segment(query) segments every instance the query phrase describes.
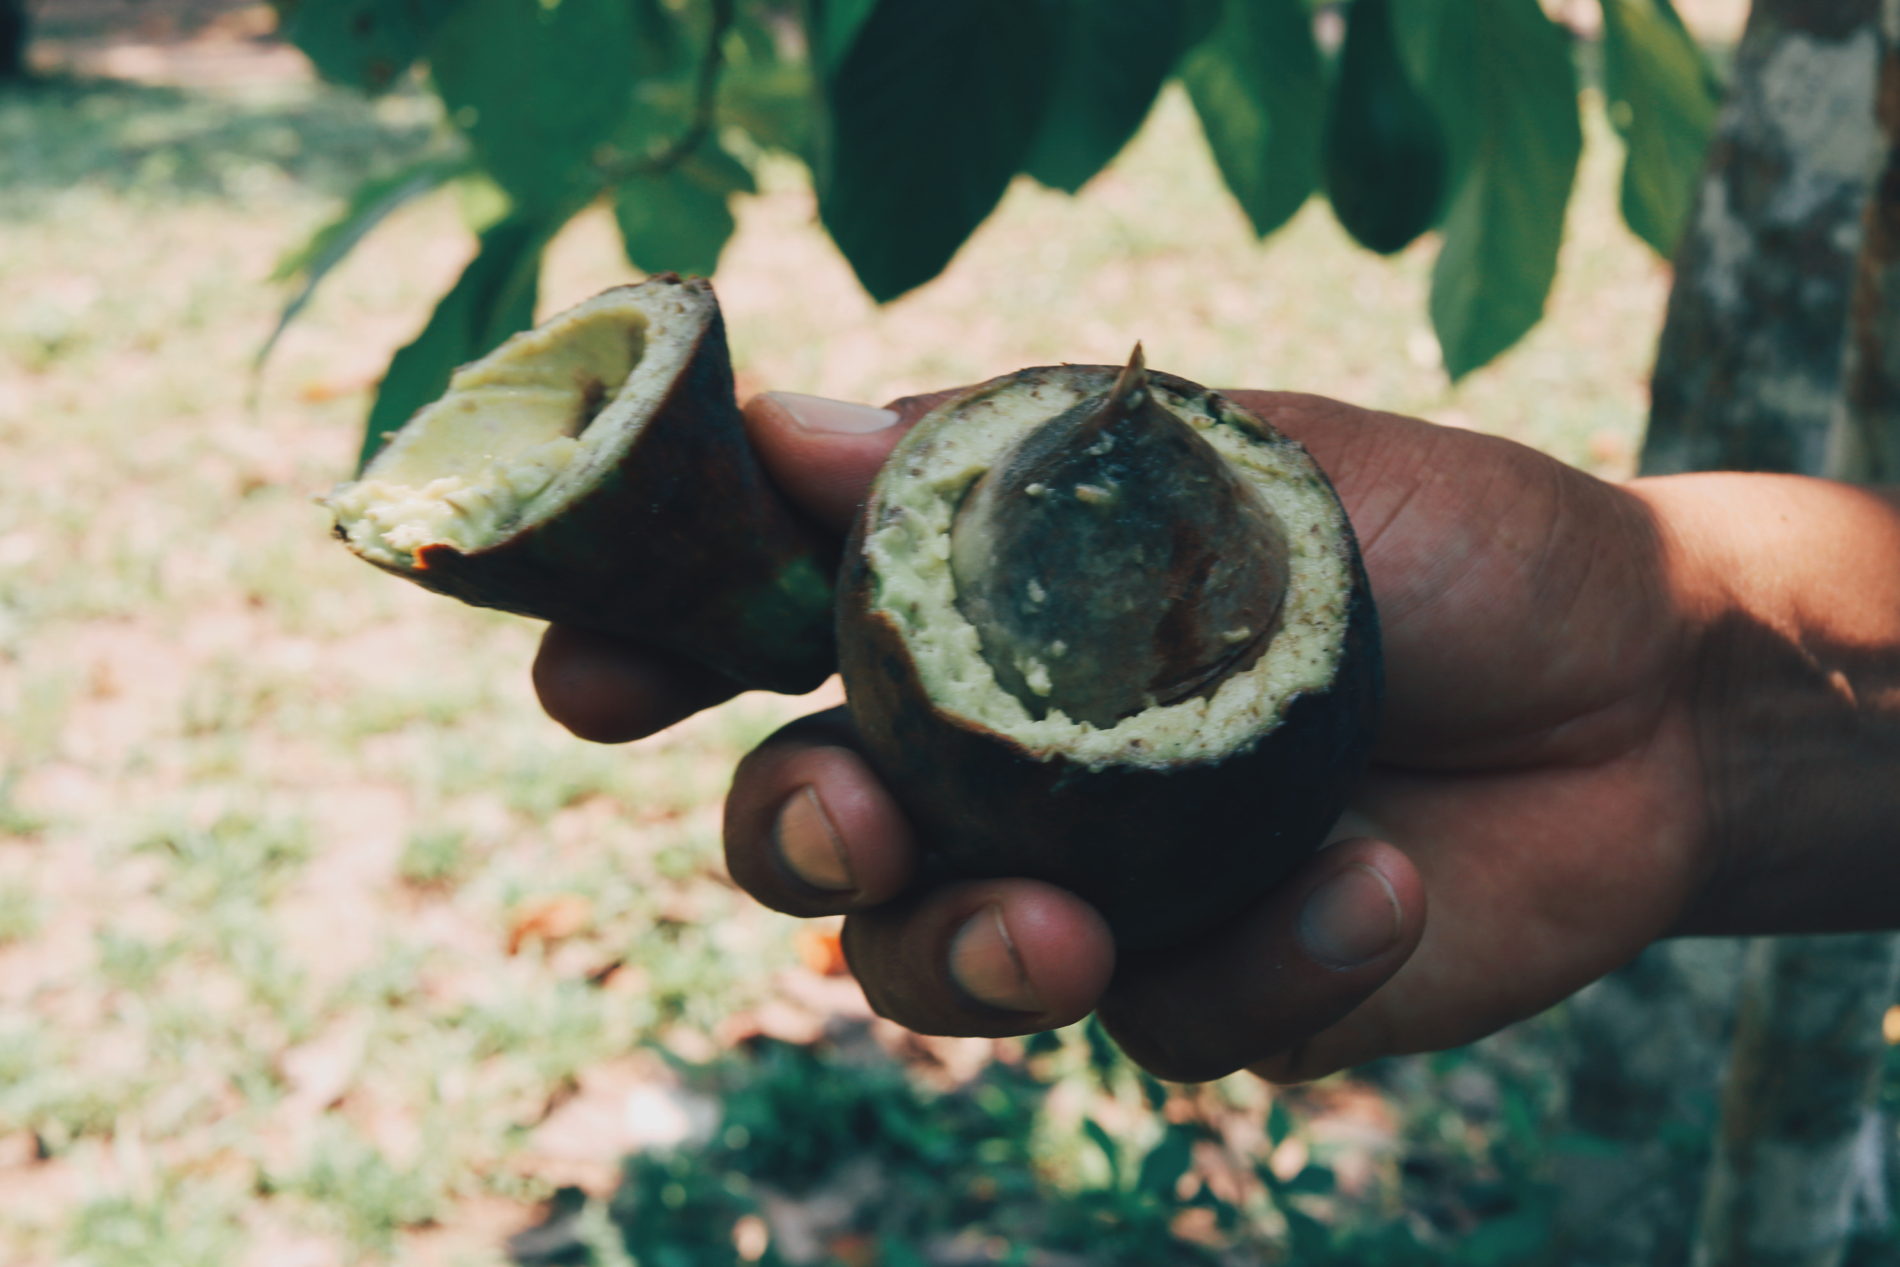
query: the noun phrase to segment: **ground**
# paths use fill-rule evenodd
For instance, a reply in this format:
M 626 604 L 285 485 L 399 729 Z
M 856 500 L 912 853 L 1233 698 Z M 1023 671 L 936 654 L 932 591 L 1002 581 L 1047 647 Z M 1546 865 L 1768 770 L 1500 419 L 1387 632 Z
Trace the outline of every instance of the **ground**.
M 39 5 L 41 83 L 0 103 L 0 652 L 0 1259 L 10 1264 L 471 1264 L 637 1254 L 640 1262 L 1103 1262 L 1104 1243 L 1135 1261 L 1254 1261 L 1298 1245 L 1309 1263 L 1360 1237 L 1361 1261 L 1412 1262 L 1476 1233 L 1471 1262 L 1533 1226 L 1550 1089 L 1547 1023 L 1470 1054 L 1392 1063 L 1285 1095 L 1240 1078 L 1193 1093 L 1144 1082 L 1084 1027 L 1043 1042 L 922 1041 L 870 1020 L 827 935 L 747 903 L 719 869 L 718 802 L 736 754 L 812 701 L 750 696 L 627 750 L 581 745 L 537 712 L 525 673 L 537 631 L 526 622 L 458 607 L 365 568 L 335 546 L 313 497 L 346 473 L 373 384 L 472 249 L 453 193 L 405 210 L 332 277 L 260 376 L 251 364 L 285 297 L 272 266 L 337 209 L 356 181 L 430 145 L 442 126 L 425 94 L 402 91 L 373 104 L 315 83 L 259 5 L 71 1 Z M 1596 111 L 1559 280 L 1546 320 L 1522 346 L 1455 389 L 1445 383 L 1424 313 L 1431 244 L 1387 262 L 1351 248 L 1316 201 L 1282 235 L 1258 245 L 1217 181 L 1183 102 L 1169 97 L 1127 156 L 1074 200 L 1022 183 L 944 277 L 884 310 L 871 305 L 820 231 L 799 172 L 772 160 L 717 273 L 744 391 L 770 386 L 872 401 L 1050 361 L 1114 361 L 1139 337 L 1153 364 L 1207 383 L 1306 389 L 1513 436 L 1611 478 L 1631 469 L 1668 272 L 1616 219 L 1617 149 Z M 542 293 L 545 312 L 632 277 L 603 214 L 588 214 L 557 242 Z

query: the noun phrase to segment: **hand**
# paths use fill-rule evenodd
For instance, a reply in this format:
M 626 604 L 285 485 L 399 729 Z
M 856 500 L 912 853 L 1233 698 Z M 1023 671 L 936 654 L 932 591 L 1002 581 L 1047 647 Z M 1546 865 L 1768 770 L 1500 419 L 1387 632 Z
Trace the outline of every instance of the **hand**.
M 1295 394 L 1235 392 L 1234 397 L 1307 445 L 1336 483 L 1359 535 L 1383 625 L 1390 699 L 1374 767 L 1359 787 L 1341 839 L 1239 921 L 1165 956 L 1121 961 L 1099 916 L 1074 896 L 1036 881 L 996 880 L 912 889 L 919 859 L 909 823 L 857 754 L 848 720 L 834 712 L 785 728 L 741 763 L 726 810 L 727 854 L 734 878 L 767 905 L 796 914 L 846 913 L 845 950 L 875 1008 L 924 1032 L 1001 1035 L 1061 1026 L 1096 1010 L 1131 1056 L 1162 1077 L 1199 1080 L 1247 1067 L 1274 1079 L 1307 1078 L 1381 1055 L 1458 1045 L 1549 1006 L 1669 932 L 1689 929 L 1716 865 L 1704 786 L 1699 668 L 1715 598 L 1692 582 L 1684 548 L 1651 488 L 1610 486 L 1511 442 Z M 586 738 L 619 741 L 650 733 L 733 692 L 711 675 L 595 636 L 550 629 L 535 671 L 548 712 Z M 840 534 L 889 447 L 930 401 L 898 401 L 893 413 L 767 396 L 747 406 L 750 437 L 783 491 Z

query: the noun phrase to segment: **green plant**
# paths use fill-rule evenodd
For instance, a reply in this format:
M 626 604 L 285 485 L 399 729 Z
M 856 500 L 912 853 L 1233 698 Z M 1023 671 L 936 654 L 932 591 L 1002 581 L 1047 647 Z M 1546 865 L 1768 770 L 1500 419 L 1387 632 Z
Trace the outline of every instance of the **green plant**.
M 406 841 L 398 863 L 398 870 L 404 881 L 419 888 L 451 888 L 469 869 L 471 861 L 466 832 L 452 826 L 438 826 L 412 832 Z
M 629 1158 L 609 1210 L 625 1248 L 638 1262 L 693 1266 L 732 1261 L 735 1234 L 749 1220 L 755 1237 L 770 1227 L 817 1234 L 839 1258 L 875 1247 L 879 1262 L 930 1262 L 952 1237 L 1018 1264 L 1075 1258 L 1108 1267 L 1248 1261 L 1319 1267 L 1414 1267 L 1453 1262 L 1473 1267 L 1534 1262 L 1546 1236 L 1549 1206 L 1539 1187 L 1512 1187 L 1445 1227 L 1403 1211 L 1429 1196 L 1403 1171 L 1369 1189 L 1344 1191 L 1297 1111 L 1277 1095 L 1266 1117 L 1266 1150 L 1252 1157 L 1238 1153 L 1223 1137 L 1222 1119 L 1256 1110 L 1225 1104 L 1218 1087 L 1174 1094 L 1122 1058 L 1094 1023 L 1030 1039 L 1020 1060 L 992 1062 L 957 1086 L 931 1089 L 861 1036 L 806 1046 L 763 1040 L 702 1066 L 675 1062 L 685 1088 L 718 1098 L 722 1117 L 703 1140 Z M 1479 1160 L 1431 1139 L 1425 1126 L 1401 1142 L 1420 1170 L 1459 1168 Z M 1209 1160 L 1253 1176 L 1250 1192 L 1209 1182 Z M 1307 1159 L 1285 1178 L 1266 1159 L 1294 1140 Z M 784 1263 L 776 1240 L 764 1244 L 761 1263 Z
M 333 5 L 277 0 L 286 33 L 329 79 L 378 93 L 422 62 L 458 136 L 408 165 L 377 173 L 279 272 L 297 283 L 283 320 L 293 318 L 328 271 L 395 209 L 452 181 L 498 189 L 472 260 L 416 338 L 395 355 L 369 418 L 362 455 L 446 386 L 449 372 L 532 321 L 542 252 L 567 220 L 596 201 L 612 205 L 628 257 L 639 269 L 711 272 L 732 229 L 731 201 L 754 190 L 752 167 L 764 152 L 786 153 L 811 167 L 821 221 L 874 299 L 890 300 L 936 277 L 1020 173 L 1073 193 L 1115 158 L 1170 77 L 1185 83 L 1227 187 L 1263 237 L 1282 227 L 1326 178 L 1349 228 L 1381 251 L 1434 223 L 1442 235 L 1429 312 L 1454 379 L 1492 360 L 1538 322 L 1551 283 L 1581 145 L 1575 41 L 1532 0 L 1363 0 L 1346 8 L 1345 56 L 1335 74 L 1306 0 L 801 0 L 351 0 Z M 1713 117 L 1717 82 L 1668 0 L 1604 0 L 1604 57 L 1612 116 L 1627 144 L 1622 206 L 1630 225 L 1662 254 L 1672 250 Z M 1408 214 L 1389 224 L 1371 219 L 1382 197 Z M 1424 120 L 1421 131 L 1395 132 L 1394 112 Z
M 432 1222 L 447 1197 L 441 1177 L 424 1161 L 408 1166 L 393 1165 L 378 1148 L 338 1122 L 328 1121 L 297 1169 L 265 1181 L 268 1190 L 296 1195 L 321 1205 L 355 1244 L 374 1253 L 388 1253 L 397 1230 Z
M 32 937 L 39 929 L 43 921 L 43 913 L 37 890 L 21 882 L 9 881 L 0 884 L 0 948 Z
M 165 1191 L 142 1196 L 121 1194 L 99 1196 L 80 1208 L 66 1240 L 70 1261 L 87 1263 L 90 1267 L 210 1267 L 228 1261 L 239 1252 L 244 1239 L 237 1204 L 229 1194 L 206 1190 L 199 1184 L 168 1184 Z

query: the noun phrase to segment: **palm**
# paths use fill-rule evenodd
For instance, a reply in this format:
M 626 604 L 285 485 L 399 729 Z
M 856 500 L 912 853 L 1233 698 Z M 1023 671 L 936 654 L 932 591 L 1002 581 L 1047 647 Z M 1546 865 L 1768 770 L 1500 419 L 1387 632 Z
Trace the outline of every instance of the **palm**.
M 1696 879 L 1683 864 L 1696 837 L 1695 754 L 1678 677 L 1681 647 L 1661 590 L 1663 550 L 1639 501 L 1519 446 L 1302 397 L 1259 395 L 1249 401 L 1305 441 L 1334 477 L 1359 529 L 1384 627 L 1391 698 L 1377 764 L 1355 801 L 1374 834 L 1399 844 L 1423 875 L 1432 908 L 1419 949 L 1396 976 L 1344 1020 L 1274 1066 L 1281 1075 L 1331 1066 L 1331 1052 L 1361 1050 L 1370 1033 L 1389 1051 L 1434 1048 L 1464 1042 L 1547 1006 L 1631 957 L 1677 918 Z
M 1169 1077 L 1210 1078 L 1252 1062 L 1269 1076 L 1310 1076 L 1378 1055 L 1460 1044 L 1546 1006 L 1623 961 L 1681 919 L 1702 879 L 1700 775 L 1687 687 L 1690 640 L 1670 584 L 1674 560 L 1642 493 L 1603 484 L 1516 444 L 1296 394 L 1236 392 L 1234 397 L 1307 445 L 1335 481 L 1360 537 L 1383 628 L 1388 694 L 1381 742 L 1352 807 L 1369 822 L 1356 839 L 1326 850 L 1244 917 L 1179 951 L 1138 961 L 1118 956 L 1101 918 L 1072 895 L 1026 880 L 915 887 L 916 840 L 903 812 L 854 751 L 855 738 L 842 718 L 817 719 L 782 731 L 743 763 L 727 803 L 727 849 L 735 880 L 763 901 L 796 915 L 847 913 L 846 944 L 873 1006 L 912 1027 L 936 1033 L 1013 1034 L 1072 1022 L 1093 1008 L 1141 1063 Z M 536 667 L 544 701 L 578 733 L 608 740 L 637 737 L 730 694 L 732 686 L 674 661 L 556 629 Z M 768 398 L 749 407 L 750 432 L 775 480 L 817 520 L 842 531 L 902 427 L 809 429 Z M 1359 877 L 1360 910 L 1385 940 L 1342 961 L 1315 953 L 1304 929 L 1312 895 L 1349 873 Z M 996 924 L 985 980 L 1033 987 L 1028 1004 L 987 1002 L 948 968 L 953 937 Z M 840 850 L 850 861 L 841 880 L 796 877 L 785 840 L 797 838 L 803 862 L 834 878 Z M 826 826 L 786 833 L 795 808 L 822 803 Z M 916 397 L 894 407 L 912 421 L 933 401 Z

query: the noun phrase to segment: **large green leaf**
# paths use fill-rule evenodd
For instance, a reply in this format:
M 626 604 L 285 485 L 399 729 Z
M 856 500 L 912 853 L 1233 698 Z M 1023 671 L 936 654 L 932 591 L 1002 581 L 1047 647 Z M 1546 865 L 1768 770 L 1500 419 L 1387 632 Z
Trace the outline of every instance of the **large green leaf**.
M 304 52 L 326 79 L 375 92 L 387 87 L 422 54 L 433 31 L 464 0 L 276 0 L 282 35 Z
M 509 335 L 532 325 L 542 251 L 557 224 L 518 216 L 502 220 L 481 235 L 478 252 L 436 308 L 418 337 L 395 354 L 385 375 L 367 421 L 358 467 L 366 465 L 393 432 L 399 429 L 416 410 L 443 394 L 453 369 L 485 353 Z
M 462 6 L 440 28 L 428 51 L 436 85 L 454 121 L 466 134 L 482 164 L 520 207 L 542 208 L 569 201 L 595 178 L 591 160 L 629 112 L 636 42 L 631 10 L 625 0 L 561 0 L 557 5 L 535 0 L 463 0 Z
M 1190 43 L 1205 35 L 1218 6 L 1205 0 L 1063 0 L 1061 30 L 1051 63 L 1049 99 L 1025 169 L 1041 183 L 1073 194 L 1116 156 L 1142 123 L 1167 76 Z
M 1664 258 L 1672 256 L 1686 221 L 1719 104 L 1719 87 L 1703 54 L 1667 0 L 1601 0 L 1604 17 L 1604 75 L 1610 117 L 1624 139 L 1627 152 L 1621 190 L 1622 211 L 1629 226 Z
M 1187 56 L 1181 71 L 1220 172 L 1257 232 L 1264 237 L 1285 223 L 1299 208 L 1317 184 L 1326 88 L 1325 73 L 1313 35 L 1311 14 L 1304 0 L 1230 0 L 1214 33 Z
M 1411 83 L 1408 70 L 1400 58 L 1391 31 L 1390 0 L 1353 0 L 1328 110 L 1325 141 L 1325 184 L 1336 218 L 1358 242 L 1379 253 L 1396 253 L 1433 225 L 1442 207 L 1447 181 L 1448 158 L 1444 138 L 1428 103 Z
M 803 66 L 776 65 L 728 69 L 721 81 L 720 112 L 723 122 L 741 128 L 756 145 L 793 154 L 812 165 L 814 116 L 810 76 Z
M 614 209 L 626 254 L 635 267 L 649 273 L 669 271 L 710 276 L 735 225 L 728 203 L 730 194 L 755 190 L 752 174 L 719 146 L 708 141 L 680 164 L 666 173 L 629 180 L 615 190 Z
M 1054 29 L 1045 0 L 880 0 L 840 64 L 823 84 L 825 116 L 818 177 L 820 217 L 867 289 L 879 302 L 889 300 L 934 277 L 1001 198 L 1033 139 L 1045 96 Z
M 821 72 L 828 74 L 843 64 L 863 27 L 880 0 L 807 0 L 807 31 L 814 61 Z
M 1539 321 L 1556 269 L 1565 212 L 1581 148 L 1576 71 L 1567 35 L 1545 16 L 1537 0 L 1402 0 L 1393 9 L 1400 50 L 1445 127 L 1452 159 L 1454 193 L 1443 225 L 1444 241 L 1433 271 L 1430 311 L 1448 372 L 1455 379 L 1492 360 Z
M 634 35 L 632 71 L 642 81 L 652 78 L 664 78 L 690 72 L 694 61 L 682 24 L 662 0 L 629 0 L 628 7 Z
M 1136 1190 L 1166 1199 L 1171 1198 L 1181 1177 L 1191 1167 L 1196 1134 L 1191 1128 L 1177 1124 L 1168 1126 L 1162 1136 L 1144 1157 L 1135 1180 Z
M 384 176 L 372 178 L 358 187 L 338 217 L 318 229 L 303 245 L 284 256 L 273 273 L 271 281 L 297 280 L 299 284 L 282 310 L 276 325 L 256 355 L 253 368 L 260 371 L 284 332 L 307 305 L 321 281 L 372 230 L 401 206 L 435 189 L 469 169 L 469 160 L 461 155 L 427 157 Z

